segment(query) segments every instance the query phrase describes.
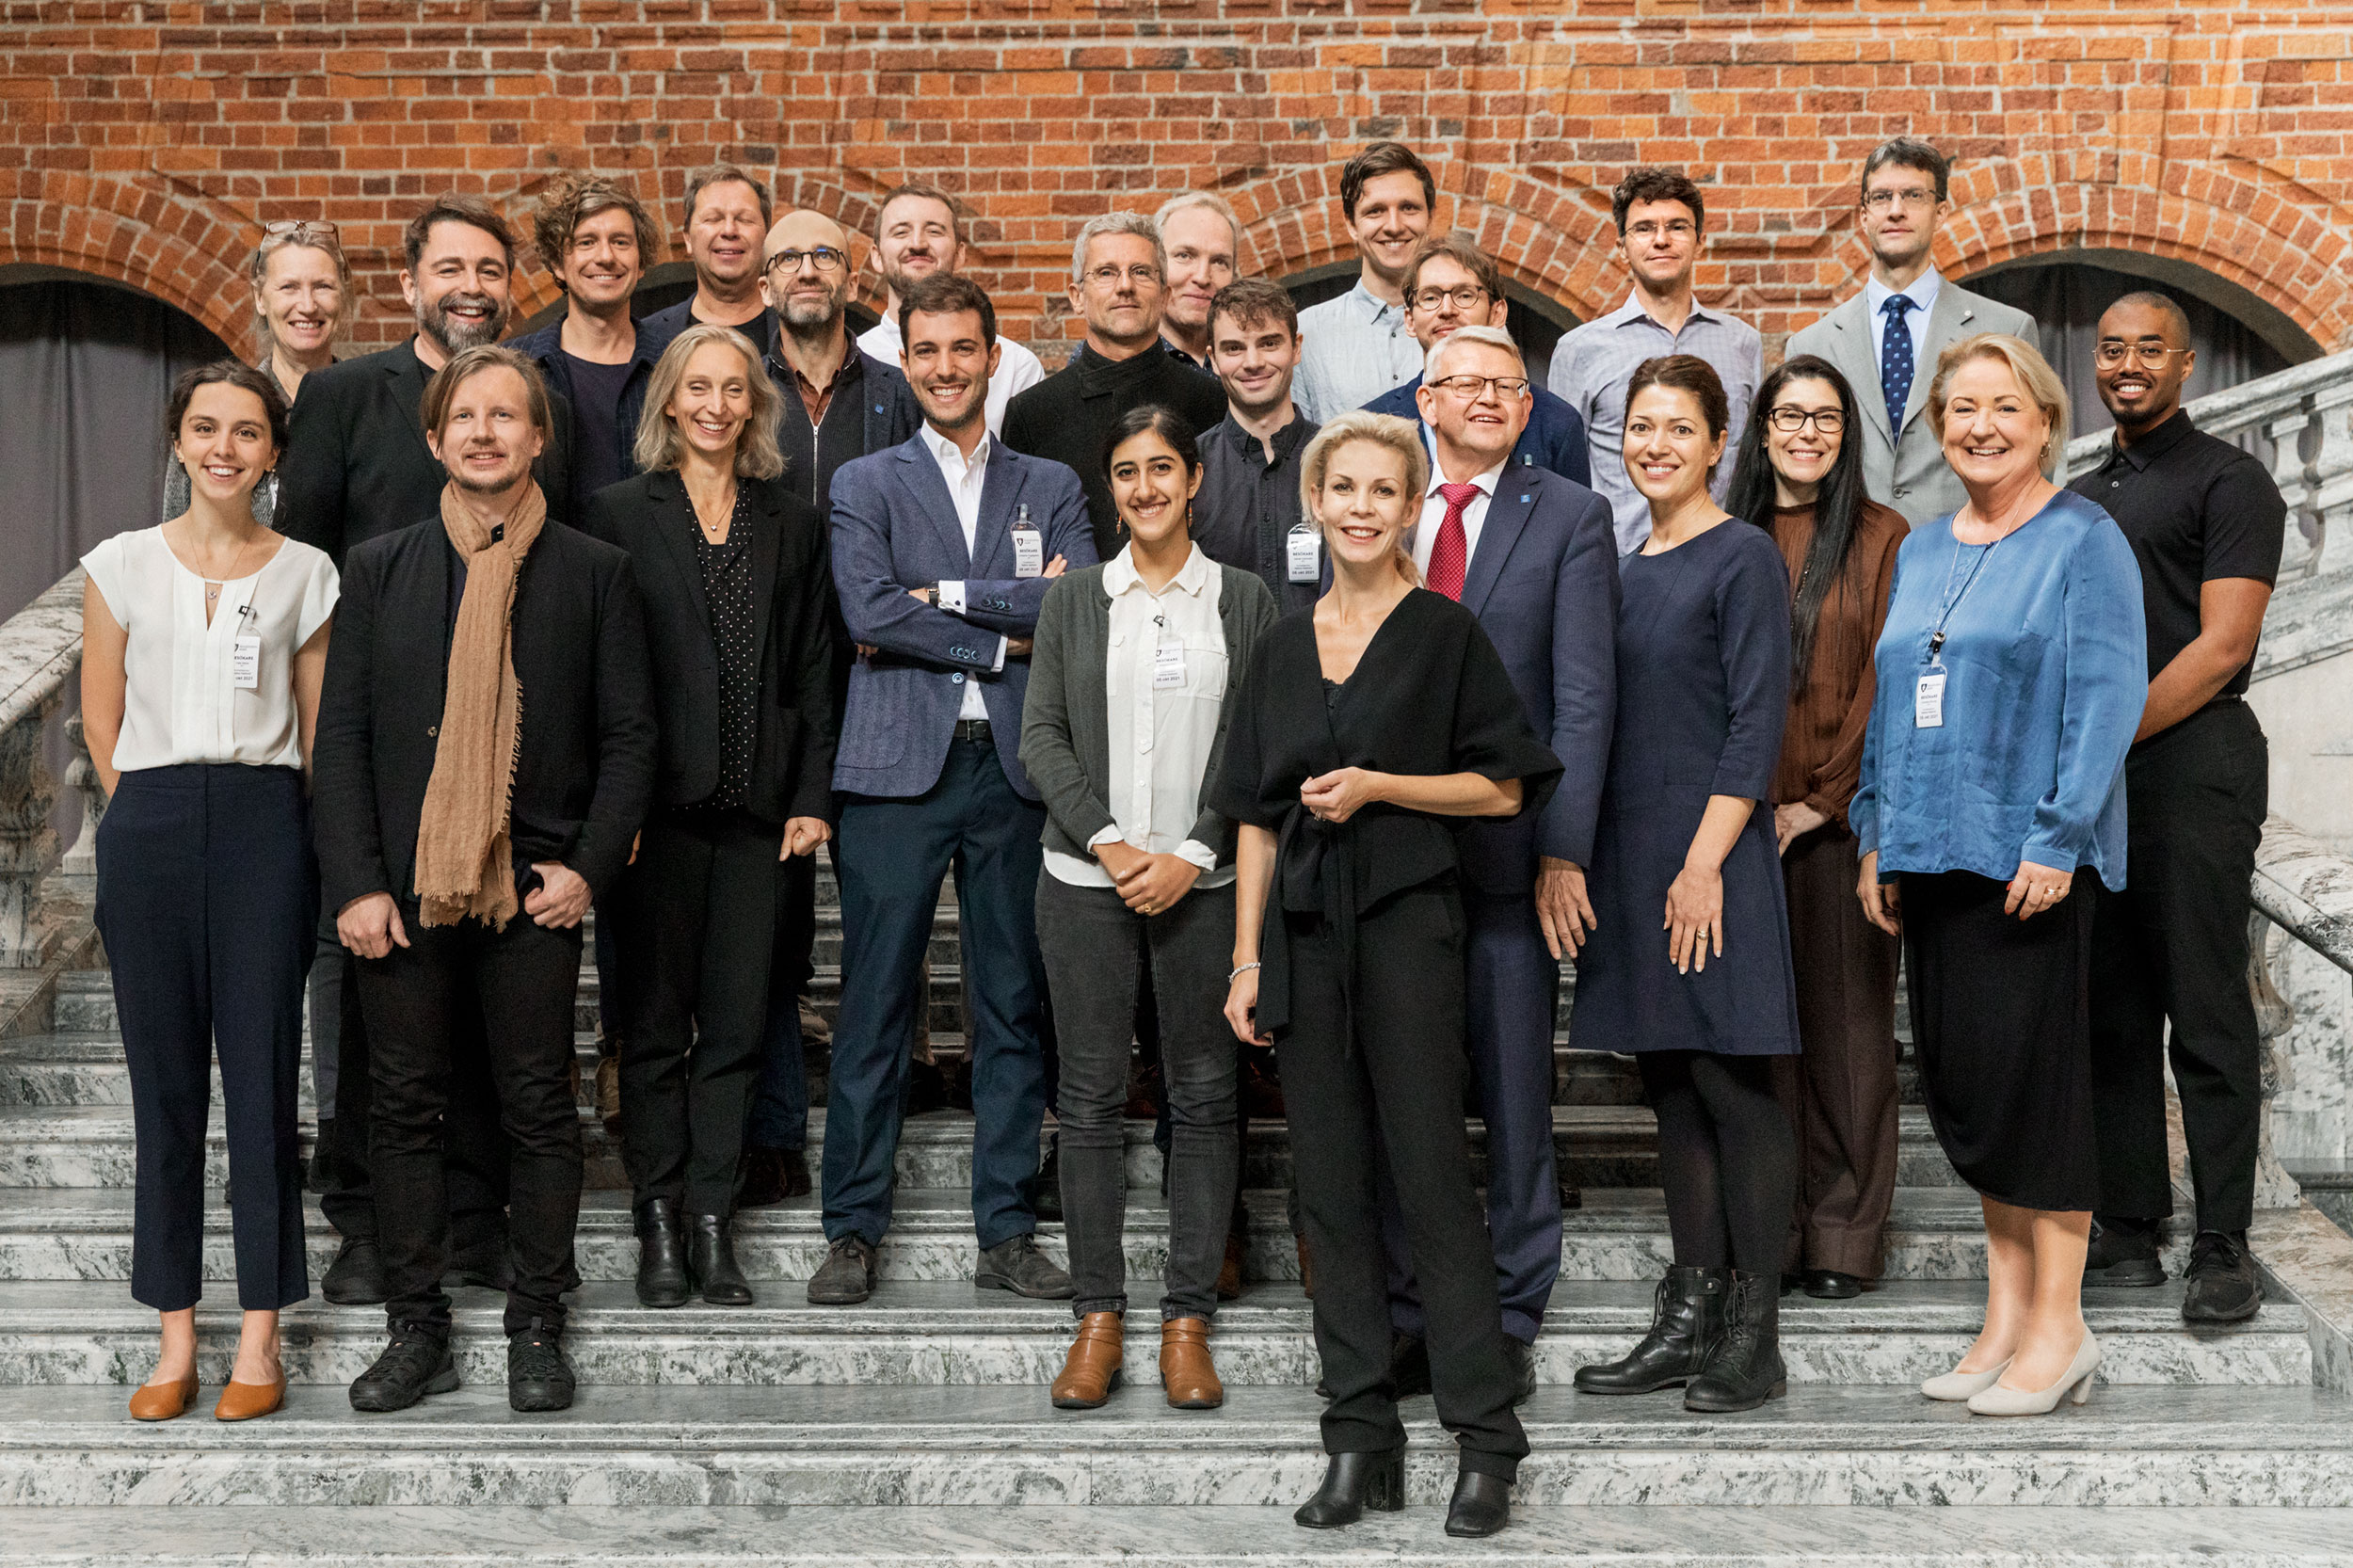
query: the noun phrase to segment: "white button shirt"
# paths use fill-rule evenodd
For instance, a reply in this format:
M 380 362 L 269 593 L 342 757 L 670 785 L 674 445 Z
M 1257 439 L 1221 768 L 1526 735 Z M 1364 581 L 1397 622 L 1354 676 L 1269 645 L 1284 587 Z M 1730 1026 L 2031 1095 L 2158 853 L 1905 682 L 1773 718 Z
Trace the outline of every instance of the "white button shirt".
M 1221 609 L 1222 572 L 1196 544 L 1183 568 L 1160 593 L 1153 593 L 1135 571 L 1127 548 L 1103 567 L 1101 584 L 1110 602 L 1105 682 L 1110 807 L 1114 820 L 1089 845 L 1122 840 L 1146 853 L 1176 855 L 1203 870 L 1195 888 L 1219 888 L 1234 880 L 1235 867 L 1217 868 L 1215 851 L 1188 836 L 1196 819 L 1229 673 Z M 1115 881 L 1099 860 L 1046 850 L 1048 872 L 1067 885 L 1111 888 Z M 1171 686 L 1155 685 L 1161 648 L 1181 648 L 1181 680 Z
M 978 516 L 993 439 L 984 433 L 968 460 L 952 440 L 941 435 L 927 423 L 920 430 L 921 439 L 933 456 L 950 493 L 967 547 L 968 562 L 976 554 Z M 968 671 L 959 719 L 985 720 L 989 717 L 980 683 Z M 964 607 L 964 581 L 952 580 L 937 584 L 938 607 L 960 615 Z M 1006 651 L 1006 639 L 1000 635 L 994 668 L 1002 669 Z
M 1415 563 L 1426 579 L 1430 560 L 1448 508 L 1438 488 L 1449 482 L 1438 468 L 1433 454 L 1431 480 L 1411 550 Z M 1481 530 L 1497 487 L 1506 464 L 1499 464 L 1469 480 L 1480 491 L 1467 504 L 1463 519 L 1465 540 L 1465 565 L 1466 575 L 1469 563 L 1475 556 Z

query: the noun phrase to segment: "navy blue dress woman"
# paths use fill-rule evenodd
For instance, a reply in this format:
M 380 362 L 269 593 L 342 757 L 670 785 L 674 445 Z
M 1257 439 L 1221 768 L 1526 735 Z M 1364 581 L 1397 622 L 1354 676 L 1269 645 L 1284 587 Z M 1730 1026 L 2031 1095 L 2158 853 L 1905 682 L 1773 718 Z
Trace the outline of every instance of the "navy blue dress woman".
M 1800 1050 L 1785 897 L 1769 797 L 1785 719 L 1790 676 L 1788 584 L 1779 548 L 1766 532 L 1725 515 L 1709 498 L 1706 481 L 1726 440 L 1727 402 L 1714 372 L 1692 356 L 1647 360 L 1630 385 L 1625 440 L 1625 466 L 1653 508 L 1651 538 L 1621 561 L 1623 601 L 1617 638 L 1617 721 L 1588 886 L 1599 922 L 1578 960 L 1574 1028 L 1579 1043 L 1636 1054 L 1658 1122 L 1660 1165 L 1673 1250 L 1651 1332 L 1625 1360 L 1580 1368 L 1576 1386 L 1589 1393 L 1633 1394 L 1686 1384 L 1688 1409 L 1749 1410 L 1785 1390 L 1777 1342 L 1778 1282 L 1795 1182 L 1795 1143 L 1773 1092 L 1769 1059 Z

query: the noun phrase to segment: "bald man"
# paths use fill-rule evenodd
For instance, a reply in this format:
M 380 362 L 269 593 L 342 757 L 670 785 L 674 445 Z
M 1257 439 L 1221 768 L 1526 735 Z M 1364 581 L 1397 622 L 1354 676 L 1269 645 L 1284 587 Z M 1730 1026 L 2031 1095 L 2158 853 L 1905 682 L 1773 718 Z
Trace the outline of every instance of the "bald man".
M 778 437 L 786 461 L 786 482 L 823 511 L 828 510 L 832 475 L 844 462 L 903 443 L 921 426 L 921 412 L 899 369 L 857 349 L 847 332 L 846 312 L 854 280 L 849 234 L 824 214 L 798 208 L 786 213 L 769 229 L 763 245 L 760 290 L 776 324 L 775 348 L 766 364 L 785 401 Z

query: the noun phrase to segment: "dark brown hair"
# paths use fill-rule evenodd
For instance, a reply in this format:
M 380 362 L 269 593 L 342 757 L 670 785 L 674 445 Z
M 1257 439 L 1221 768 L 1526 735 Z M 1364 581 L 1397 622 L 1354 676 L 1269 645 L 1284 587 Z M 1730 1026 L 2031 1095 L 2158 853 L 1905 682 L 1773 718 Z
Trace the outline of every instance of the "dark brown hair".
M 233 358 L 225 358 L 184 372 L 175 381 L 168 401 L 165 432 L 168 446 L 175 440 L 196 391 L 203 385 L 225 384 L 256 394 L 264 408 L 274 450 L 282 456 L 289 440 L 289 405 L 276 385 L 265 374 Z
M 1178 456 L 1189 475 L 1199 472 L 1202 466 L 1196 435 L 1191 424 L 1167 406 L 1157 403 L 1147 403 L 1130 408 L 1112 424 L 1100 448 L 1099 467 L 1105 481 L 1109 483 L 1114 453 L 1126 441 L 1146 432 L 1158 434 Z
M 1705 201 L 1700 187 L 1680 170 L 1661 166 L 1643 166 L 1633 169 L 1612 189 L 1611 207 L 1614 225 L 1621 237 L 1625 235 L 1630 207 L 1637 202 L 1677 201 L 1690 210 L 1695 229 L 1705 232 Z
M 1712 439 L 1725 436 L 1729 419 L 1728 399 L 1717 372 L 1704 360 L 1687 353 L 1653 358 L 1639 364 L 1628 383 L 1625 408 L 1629 411 L 1636 395 L 1652 385 L 1686 392 L 1699 403 Z
M 910 317 L 916 312 L 948 314 L 974 312 L 980 315 L 984 346 L 997 343 L 997 326 L 993 304 L 985 291 L 967 277 L 956 274 L 935 272 L 914 281 L 902 296 L 898 318 L 903 343 L 907 339 Z
M 1298 333 L 1299 309 L 1287 289 L 1268 279 L 1240 279 L 1218 290 L 1209 308 L 1206 325 L 1212 338 L 1221 314 L 1243 326 L 1271 320 L 1278 322 L 1296 339 Z
M 627 211 L 632 221 L 642 266 L 652 265 L 661 243 L 651 216 L 629 187 L 610 178 L 591 173 L 565 175 L 544 197 L 534 216 L 535 243 L 541 262 L 554 276 L 558 287 L 564 289 L 563 264 L 580 224 L 598 214 L 616 209 Z
M 1417 287 L 1420 271 L 1429 261 L 1442 257 L 1453 261 L 1470 274 L 1488 294 L 1491 301 L 1504 299 L 1501 271 L 1497 263 L 1480 249 L 1467 234 L 1459 231 L 1430 236 L 1417 248 L 1403 275 L 1402 287 L 1409 304 Z
M 528 411 L 536 428 L 544 435 L 552 430 L 550 397 L 544 377 L 536 360 L 511 348 L 492 344 L 467 348 L 451 359 L 428 382 L 421 403 L 420 417 L 425 432 L 438 439 L 459 387 L 475 375 L 496 368 L 511 369 L 524 379 Z
M 1349 160 L 1341 175 L 1341 197 L 1344 214 L 1352 222 L 1366 184 L 1374 177 L 1400 171 L 1410 171 L 1417 176 L 1422 186 L 1426 204 L 1435 209 L 1435 182 L 1427 165 L 1410 149 L 1397 141 L 1381 141 L 1370 144 Z
M 417 271 L 432 229 L 446 221 L 468 224 L 488 233 L 500 242 L 507 266 L 512 269 L 515 243 L 513 233 L 504 219 L 482 197 L 452 192 L 437 197 L 424 211 L 410 220 L 404 231 L 404 252 L 407 268 L 412 275 Z
M 1916 137 L 1899 136 L 1884 142 L 1873 150 L 1865 162 L 1859 181 L 1859 191 L 1880 168 L 1887 167 L 1908 168 L 1930 177 L 1936 200 L 1941 202 L 1948 198 L 1949 162 L 1932 144 Z

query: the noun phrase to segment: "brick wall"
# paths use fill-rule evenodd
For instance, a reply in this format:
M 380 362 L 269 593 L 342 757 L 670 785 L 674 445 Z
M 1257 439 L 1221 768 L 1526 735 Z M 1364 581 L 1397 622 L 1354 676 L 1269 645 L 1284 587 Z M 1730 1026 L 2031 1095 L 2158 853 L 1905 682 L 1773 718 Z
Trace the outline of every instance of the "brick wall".
M 356 337 L 373 346 L 408 330 L 395 279 L 399 226 L 425 194 L 451 186 L 488 193 L 520 217 L 554 170 L 590 166 L 659 189 L 673 239 L 684 170 L 717 155 L 776 170 L 780 198 L 866 226 L 878 192 L 910 175 L 962 190 L 975 212 L 980 264 L 1014 335 L 1063 339 L 1068 235 L 1084 216 L 1213 184 L 1244 215 L 1248 267 L 1280 276 L 1351 254 L 1337 211 L 1337 164 L 1365 139 L 1395 136 L 1419 146 L 1440 172 L 1440 221 L 1471 229 L 1518 280 L 1585 317 L 1620 302 L 1626 283 L 1611 259 L 1606 191 L 1632 161 L 1683 163 L 1709 185 L 1713 234 L 1701 291 L 1778 335 L 1807 323 L 1850 285 L 1863 262 L 1849 221 L 1854 167 L 1872 144 L 1898 131 L 1930 136 L 1961 160 L 1941 261 L 1950 272 L 2079 246 L 2175 257 L 2254 292 L 2329 348 L 2353 346 L 2345 263 L 2352 219 L 2353 11 L 2301 5 L 1754 0 L 1007 0 L 889 4 L 845 0 L 272 0 L 271 4 L 0 3 L 0 261 L 58 264 L 136 284 L 189 312 L 234 344 L 251 338 L 240 267 L 263 220 L 324 214 L 342 225 L 366 297 Z M 526 312 L 554 297 L 535 258 L 518 290 Z

